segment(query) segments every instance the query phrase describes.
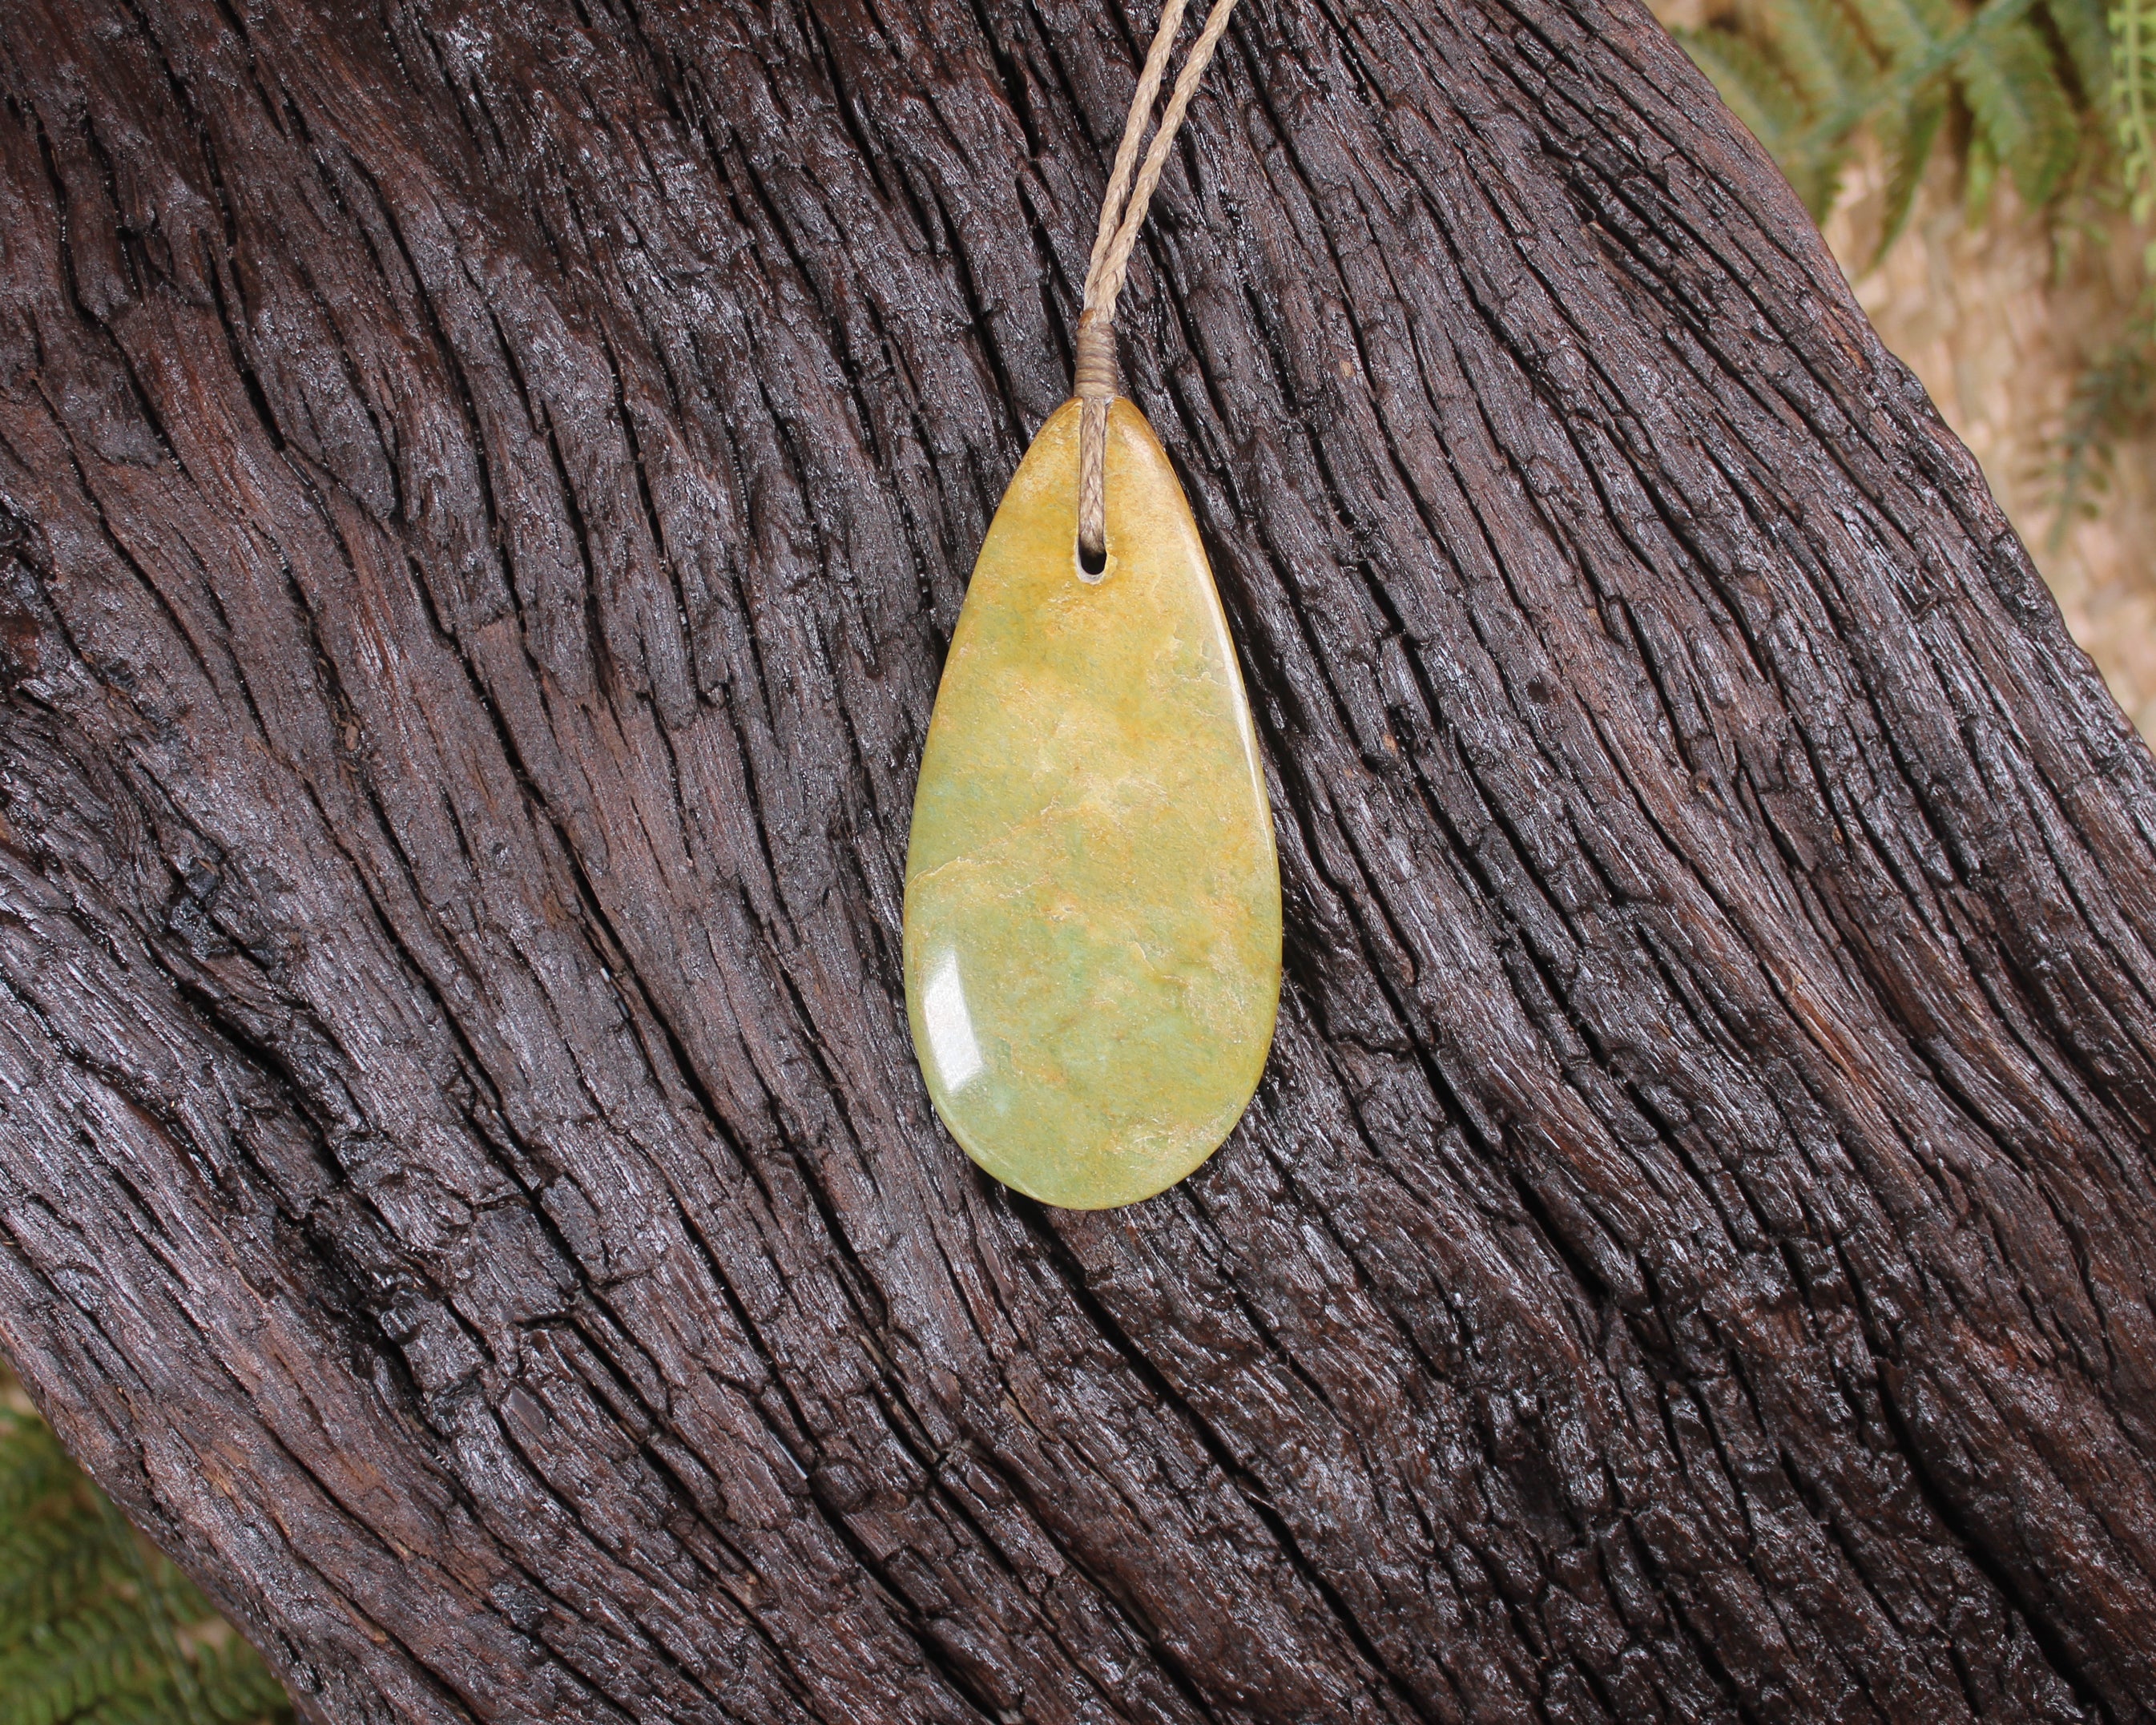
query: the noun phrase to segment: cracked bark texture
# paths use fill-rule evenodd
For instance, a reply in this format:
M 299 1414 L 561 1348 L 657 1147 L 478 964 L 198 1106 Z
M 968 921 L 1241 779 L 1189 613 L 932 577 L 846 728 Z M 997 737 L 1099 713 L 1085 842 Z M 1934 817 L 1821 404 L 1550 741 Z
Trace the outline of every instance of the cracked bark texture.
M 1874 337 L 1794 198 L 1631 0 L 1245 0 L 1178 146 L 1124 304 L 1126 384 L 1173 451 L 1209 543 L 1258 711 L 1282 850 L 1289 977 L 1270 1071 L 1245 1124 L 1195 1179 L 1130 1213 L 1054 1213 L 987 1183 L 937 1128 L 910 1054 L 899 983 L 900 885 L 913 771 L 973 553 L 1030 432 L 1060 399 L 1093 208 L 1152 12 L 1067 0 L 8 0 L 0 55 L 0 1341 L 91 1471 L 244 1622 L 316 1719 L 835 1722 L 2147 1720 L 2156 1717 L 2156 765 L 2118 716 L 1964 453 Z

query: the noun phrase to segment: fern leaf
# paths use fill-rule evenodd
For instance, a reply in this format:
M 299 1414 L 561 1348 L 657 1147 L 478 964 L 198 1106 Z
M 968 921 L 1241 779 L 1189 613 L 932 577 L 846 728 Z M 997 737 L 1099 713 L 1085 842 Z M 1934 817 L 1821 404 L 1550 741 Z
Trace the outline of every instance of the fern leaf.
M 2112 38 L 2107 22 L 2105 0 L 2046 0 L 2045 8 L 2062 44 L 2083 105 L 2099 110 L 2108 108 L 2112 84 Z
M 205 1648 L 195 1663 L 203 1706 L 217 1725 L 253 1725 L 253 1722 L 289 1718 L 291 1707 L 284 1691 L 252 1648 L 236 1636 L 223 1646 Z
M 1820 147 L 1810 136 L 1813 113 L 1799 90 L 1765 49 L 1736 32 L 1719 28 L 1681 33 L 1678 39 L 1716 85 L 1724 101 L 1775 160 L 1815 218 L 1823 219 L 1834 201 L 1845 151 L 1838 146 Z
M 1727 105 L 1769 151 L 1779 158 L 1782 150 L 1797 136 L 1810 117 L 1810 110 L 1776 65 L 1756 44 L 1733 31 L 1717 27 L 1700 30 L 1678 29 L 1671 33 L 1690 57 L 1707 73 Z
M 1887 178 L 1880 235 L 1874 254 L 1874 262 L 1882 257 L 1907 226 L 1927 166 L 1948 110 L 1950 95 L 1944 80 L 1935 80 L 1921 89 L 1896 124 L 1886 128 Z
M 1783 167 L 1815 213 L 1824 217 L 1837 191 L 1840 167 L 1852 135 L 1869 125 L 1890 157 L 1886 233 L 1890 238 L 1904 226 L 1917 185 L 1958 95 L 1970 115 L 1968 203 L 1972 213 L 1987 208 L 1996 172 L 2004 167 L 2033 206 L 2059 196 L 2085 157 L 2090 135 L 2082 119 L 2088 105 L 2113 96 L 2122 149 L 2147 208 L 2156 205 L 2156 0 L 2114 0 L 2107 32 L 2097 29 L 2102 0 L 1986 0 L 1972 12 L 1959 0 L 1741 0 L 1737 24 L 1685 33 L 1681 39 Z M 2056 39 L 2031 17 L 2041 11 Z
M 154 1683 L 165 1663 L 136 1603 L 116 1599 L 101 1608 L 77 1615 L 33 1637 L 0 1663 L 0 1725 L 61 1725 L 112 1697 Z
M 1853 11 L 1882 57 L 1897 70 L 1922 66 L 1964 27 L 1965 18 L 1948 0 L 1851 0 Z
M 2156 210 L 2156 0 L 2117 0 L 2108 17 L 2112 45 L 2112 108 L 2115 134 L 2134 219 L 2146 222 Z
M 1985 136 L 1979 132 L 1969 138 L 1964 162 L 1963 215 L 1964 223 L 1972 227 L 1980 224 L 1990 208 L 1999 172 L 1999 161 Z
M 41 1421 L 0 1408 L 0 1517 L 10 1522 L 30 1512 L 36 1506 L 69 1492 L 78 1477 L 78 1471 L 52 1433 Z
M 69 1505 L 65 1513 L 31 1516 L 0 1534 L 0 1655 L 8 1651 L 37 1628 L 63 1619 L 124 1576 L 124 1568 L 104 1537 L 101 1518 L 85 1507 Z
M 1804 105 L 1815 115 L 1858 101 L 1879 77 L 1878 62 L 1860 38 L 1841 0 L 1747 0 L 1738 13 L 1743 34 L 1763 44 Z
M 218 1623 L 210 1605 L 174 1565 L 149 1547 L 80 1472 L 43 1424 L 0 1408 L 0 1725 L 290 1725 L 290 1705 L 252 1649 Z
M 2039 31 L 2023 21 L 1979 36 L 1956 60 L 1956 78 L 1984 140 L 2032 206 L 2046 203 L 2073 165 L 2080 146 L 2080 131 L 2056 60 Z
M 2147 300 L 2121 336 L 2090 363 L 2075 383 L 2061 443 L 2058 489 L 2051 542 L 2056 549 L 2075 520 L 2093 513 L 2087 500 L 2105 489 L 2118 446 L 2130 437 L 2146 433 L 2156 408 L 2156 301 Z
M 131 1679 L 116 1684 L 85 1711 L 71 1717 L 67 1725 L 208 1725 L 201 1718 L 200 1709 L 192 1706 L 174 1681 L 171 1670 L 146 1663 Z
M 69 1725 L 197 1725 L 197 1722 L 167 1685 L 109 1697 L 71 1722 Z

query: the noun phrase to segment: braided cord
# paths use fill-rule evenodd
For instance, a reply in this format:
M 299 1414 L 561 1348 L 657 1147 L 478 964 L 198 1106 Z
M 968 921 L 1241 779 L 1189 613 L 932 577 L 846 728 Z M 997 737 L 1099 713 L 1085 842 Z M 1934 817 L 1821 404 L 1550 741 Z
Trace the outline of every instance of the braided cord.
M 1117 392 L 1112 319 L 1130 259 L 1168 155 L 1194 93 L 1228 23 L 1235 0 L 1213 0 L 1199 35 L 1177 78 L 1152 141 L 1132 179 L 1132 168 L 1185 10 L 1186 0 L 1168 0 L 1138 80 L 1111 171 L 1088 270 L 1076 339 L 1074 393 L 1081 401 L 1078 538 L 1081 576 L 1096 580 L 1105 570 L 1105 451 L 1110 404 Z

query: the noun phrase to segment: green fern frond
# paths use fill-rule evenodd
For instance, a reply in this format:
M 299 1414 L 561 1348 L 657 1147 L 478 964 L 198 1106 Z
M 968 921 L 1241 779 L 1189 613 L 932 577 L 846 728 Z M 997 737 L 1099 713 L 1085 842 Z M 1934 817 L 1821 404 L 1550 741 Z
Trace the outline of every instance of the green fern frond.
M 1818 115 L 1861 99 L 1878 78 L 1878 62 L 1861 38 L 1847 8 L 1838 3 L 1789 3 L 1789 0 L 1743 0 L 1736 13 L 1738 32 L 1758 41 L 1783 71 L 1807 110 Z
M 218 1725 L 249 1725 L 251 1722 L 289 1715 L 290 1707 L 285 1693 L 251 1647 L 235 1636 L 223 1646 L 204 1648 L 195 1661 L 203 1709 Z
M 1794 142 L 1810 118 L 1811 108 L 1764 51 L 1752 40 L 1732 29 L 1713 28 L 1700 30 L 1678 28 L 1671 33 L 1714 84 L 1727 105 L 1777 159 Z
M 2074 521 L 2090 514 L 2089 500 L 2105 488 L 2114 453 L 2127 439 L 2146 431 L 2156 413 L 2156 311 L 2146 304 L 2125 331 L 2082 373 L 2071 401 L 2061 442 L 2056 505 L 2051 541 L 2056 547 Z
M 80 1477 L 78 1470 L 44 1422 L 0 1409 L 0 1517 L 11 1522 L 33 1512 L 41 1505 L 66 1494 Z
M 1724 101 L 1780 165 L 1807 208 L 1821 220 L 1834 203 L 1845 148 L 1820 148 L 1807 137 L 1814 112 L 1781 72 L 1777 63 L 1753 42 L 1730 30 L 1717 29 L 1678 33 L 1678 40 L 1715 84 Z
M 1978 132 L 1969 139 L 1964 154 L 1962 217 L 1964 224 L 1972 228 L 1980 225 L 1990 211 L 1999 171 L 1999 161 L 1987 134 Z
M 1852 9 L 1883 60 L 1897 69 L 1912 68 L 1939 55 L 1965 24 L 1967 17 L 1947 0 L 1851 0 Z
M 1884 254 L 1907 226 L 1927 166 L 1949 110 L 1950 94 L 1944 80 L 1925 85 L 1890 127 L 1884 127 L 1887 173 L 1881 231 L 1874 252 L 1874 260 Z
M 200 1651 L 192 1662 L 192 1687 L 184 1692 L 174 1682 L 169 1668 L 149 1672 L 142 1683 L 115 1691 L 71 1720 L 69 1725 L 255 1725 L 290 1714 L 286 1697 L 250 1648 L 236 1642 Z
M 2045 9 L 2066 50 L 2081 103 L 2097 110 L 2104 107 L 2112 83 L 2112 39 L 2105 0 L 2047 0 Z
M 2082 131 L 2056 54 L 2034 25 L 2023 22 L 1980 34 L 1955 61 L 1956 79 L 1984 141 L 2031 205 L 2046 204 L 2072 168 L 2082 146 Z
M 1732 20 L 1680 38 L 1785 171 L 1815 213 L 1824 217 L 1834 200 L 1840 163 L 1855 133 L 1868 126 L 1888 153 L 1890 181 L 1884 228 L 1889 238 L 1905 223 L 1916 187 L 1957 104 L 1966 111 L 1970 206 L 1984 207 L 1996 169 L 2004 167 L 2030 203 L 2041 206 L 2058 195 L 2083 160 L 2092 134 L 2084 117 L 2109 97 L 2124 49 L 2107 46 L 2098 0 L 1990 0 L 1973 10 L 1958 0 L 1744 0 Z M 2156 0 L 2118 0 L 2150 18 Z
M 171 1563 L 147 1545 L 80 1472 L 42 1423 L 0 1407 L 0 1725 L 280 1725 L 291 1717 L 290 1703 L 252 1649 L 228 1630 L 198 1590 Z
M 65 1725 L 110 1697 L 155 1687 L 164 1677 L 165 1660 L 135 1602 L 119 1599 L 76 1614 L 30 1637 L 0 1663 L 0 1725 Z
M 124 1578 L 124 1569 L 102 1536 L 101 1518 L 90 1507 L 72 1505 L 59 1513 L 27 1517 L 0 1533 L 0 1655 L 12 1649 L 15 1637 L 37 1625 L 58 1620 Z
M 2113 126 L 2125 183 L 2135 221 L 2147 221 L 2156 210 L 2156 0 L 2117 0 L 2109 14 L 2112 54 Z

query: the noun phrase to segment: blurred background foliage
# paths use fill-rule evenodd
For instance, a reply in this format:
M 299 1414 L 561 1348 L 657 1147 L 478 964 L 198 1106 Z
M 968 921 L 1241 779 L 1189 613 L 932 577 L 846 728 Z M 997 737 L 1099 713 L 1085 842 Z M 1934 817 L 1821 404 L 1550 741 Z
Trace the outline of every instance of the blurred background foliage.
M 172 1564 L 136 1531 L 76 1466 L 0 1363 L 0 1725 L 290 1725 L 294 1713 L 283 1692 L 259 1656 Z
M 1885 342 L 1916 371 L 1948 421 L 1971 448 L 2058 596 L 2068 622 L 2144 733 L 2156 737 L 2156 0 L 1654 0 L 1659 14 L 1788 174 L 1818 220 Z

